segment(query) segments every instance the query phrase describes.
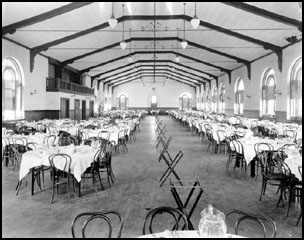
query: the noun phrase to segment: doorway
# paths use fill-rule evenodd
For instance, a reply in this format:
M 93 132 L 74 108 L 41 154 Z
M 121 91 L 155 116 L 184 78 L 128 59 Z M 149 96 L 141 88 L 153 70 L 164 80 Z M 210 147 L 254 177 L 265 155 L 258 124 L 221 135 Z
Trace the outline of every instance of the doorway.
M 90 101 L 89 104 L 89 117 L 94 117 L 94 101 Z
M 74 104 L 75 105 L 74 108 L 74 120 L 80 120 L 80 100 L 75 99 Z
M 86 100 L 83 100 L 82 103 L 82 120 L 86 120 Z
M 70 104 L 70 100 L 65 98 L 61 98 L 60 101 L 60 118 L 69 118 Z

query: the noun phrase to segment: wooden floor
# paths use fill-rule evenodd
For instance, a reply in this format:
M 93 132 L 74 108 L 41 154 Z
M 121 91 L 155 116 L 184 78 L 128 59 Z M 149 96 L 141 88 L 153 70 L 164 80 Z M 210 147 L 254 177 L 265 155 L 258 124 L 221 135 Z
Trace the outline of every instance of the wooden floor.
M 51 191 L 50 177 L 46 176 L 45 188 L 42 193 L 37 192 L 31 197 L 29 187 L 22 186 L 18 196 L 15 196 L 15 189 L 18 178 L 18 170 L 13 171 L 12 167 L 2 167 L 2 237 L 71 237 L 71 222 L 78 213 L 89 211 L 115 210 L 121 213 L 124 219 L 124 225 L 122 237 L 128 238 L 142 235 L 142 226 L 145 215 L 149 209 L 161 206 L 176 206 L 170 191 L 168 182 L 159 188 L 159 180 L 166 168 L 164 163 L 158 161 L 159 150 L 155 148 L 156 139 L 155 130 L 155 118 L 148 115 L 140 124 L 141 132 L 137 134 L 137 139 L 135 143 L 128 143 L 128 153 L 113 157 L 113 169 L 116 179 L 111 189 L 107 186 L 106 176 L 102 179 L 106 189 L 98 191 L 97 196 L 91 186 L 91 182 L 87 181 L 81 198 L 72 195 L 71 202 L 67 204 L 67 194 L 63 193 L 55 197 L 54 203 L 50 205 Z M 180 150 L 185 154 L 175 170 L 181 178 L 188 180 L 199 179 L 203 186 L 204 192 L 191 219 L 196 230 L 200 219 L 200 212 L 210 204 L 224 212 L 233 209 L 239 209 L 250 213 L 266 215 L 274 219 L 278 228 L 277 237 L 302 237 L 302 220 L 299 226 L 295 225 L 300 208 L 298 204 L 293 204 L 290 211 L 290 216 L 286 218 L 286 209 L 287 205 L 276 208 L 277 199 L 276 188 L 269 187 L 263 199 L 259 202 L 259 197 L 261 186 L 261 181 L 260 177 L 256 180 L 250 177 L 248 172 L 242 174 L 238 168 L 233 174 L 232 169 L 226 170 L 227 155 L 221 154 L 207 153 L 207 142 L 201 143 L 198 137 L 166 115 L 160 117 L 167 126 L 167 136 L 173 137 L 169 150 L 173 156 Z M 246 224 L 243 235 L 252 236 L 259 236 L 258 231 L 254 230 L 253 224 Z M 185 197 L 188 192 L 184 191 L 180 194 Z M 233 224 L 230 219 L 228 225 Z

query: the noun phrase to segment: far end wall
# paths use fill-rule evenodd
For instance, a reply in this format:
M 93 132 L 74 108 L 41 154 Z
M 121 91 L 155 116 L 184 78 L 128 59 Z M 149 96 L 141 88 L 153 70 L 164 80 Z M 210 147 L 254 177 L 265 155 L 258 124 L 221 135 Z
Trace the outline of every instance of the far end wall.
M 180 106 L 180 102 L 179 98 L 185 93 L 189 94 L 192 98 L 191 105 L 192 107 L 196 107 L 196 97 L 195 88 L 188 85 L 171 80 L 170 79 L 164 87 L 162 83 L 145 83 L 145 87 L 137 81 L 132 82 L 115 87 L 112 96 L 112 107 L 117 107 L 116 99 L 120 94 L 124 93 L 129 99 L 129 109 L 135 108 L 138 109 L 149 109 L 150 107 L 151 96 L 154 95 L 157 97 L 157 108 L 163 109 L 167 109 L 173 108 L 178 109 Z

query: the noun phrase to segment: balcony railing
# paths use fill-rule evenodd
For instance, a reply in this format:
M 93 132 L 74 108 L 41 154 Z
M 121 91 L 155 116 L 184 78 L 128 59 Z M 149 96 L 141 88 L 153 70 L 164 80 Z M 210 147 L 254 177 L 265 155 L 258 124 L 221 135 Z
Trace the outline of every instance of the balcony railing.
M 75 93 L 87 94 L 94 95 L 94 89 L 89 88 L 81 85 L 65 81 L 62 80 L 57 78 L 58 79 L 50 78 L 46 78 L 46 91 L 59 91 Z

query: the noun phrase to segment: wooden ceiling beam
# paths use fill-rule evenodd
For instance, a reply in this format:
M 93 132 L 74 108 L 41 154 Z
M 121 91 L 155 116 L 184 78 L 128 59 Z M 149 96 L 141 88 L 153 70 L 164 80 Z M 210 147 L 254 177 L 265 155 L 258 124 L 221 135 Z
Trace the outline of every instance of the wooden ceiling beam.
M 263 46 L 266 50 L 269 49 L 273 51 L 278 55 L 279 61 L 282 60 L 282 48 L 267 42 L 257 39 L 251 37 L 237 32 L 232 31 L 228 29 L 200 20 L 200 26 L 206 27 L 224 34 L 238 38 L 251 43 Z M 104 28 L 109 27 L 109 23 L 107 22 L 101 24 L 85 30 L 79 32 L 53 41 L 35 47 L 30 50 L 30 69 L 32 73 L 34 66 L 34 59 L 37 54 L 42 51 L 45 51 L 51 47 L 83 36 Z M 176 20 L 183 19 L 189 22 L 192 20 L 192 16 L 184 15 L 155 15 L 157 16 L 151 15 L 136 15 L 132 16 L 123 16 L 117 19 L 119 23 L 125 21 L 130 21 L 142 20 L 146 21 L 153 20 Z M 282 67 L 279 63 L 280 70 Z
M 301 32 L 302 32 L 302 22 L 295 19 L 290 18 L 261 8 L 242 2 L 220 2 L 222 3 L 229 6 L 251 13 L 256 15 L 282 23 L 288 25 L 295 27 Z M 297 4 L 296 1 L 295 4 Z
M 217 79 L 218 77 L 214 75 L 207 72 L 202 71 L 198 69 L 190 67 L 186 65 L 180 64 L 182 63 L 177 63 L 171 60 L 157 60 L 154 62 L 159 63 L 171 63 L 178 66 L 183 67 L 190 70 L 195 71 L 199 73 L 207 75 L 212 78 Z M 151 63 L 151 61 L 149 60 L 140 60 L 133 62 L 123 66 L 117 67 L 119 68 L 112 69 L 108 71 L 97 74 L 93 76 L 92 77 L 93 80 L 100 77 L 101 76 L 109 73 L 114 72 L 123 68 L 131 66 L 135 64 L 147 63 Z M 206 78 L 203 76 L 199 76 L 206 80 L 211 81 L 211 79 Z M 99 80 L 102 81 L 102 80 L 103 79 Z
M 13 34 L 15 33 L 17 29 L 23 28 L 49 19 L 63 14 L 93 3 L 95 2 L 74 2 L 69 4 L 68 4 L 52 10 L 32 17 L 23 20 L 15 23 L 10 24 L 6 26 L 2 27 L 2 36 L 6 34 Z
M 137 69 L 139 70 L 135 71 L 125 74 L 122 76 L 117 77 L 103 82 L 105 84 L 112 84 L 116 82 L 122 81 L 128 79 L 128 78 L 137 76 L 137 75 L 148 71 L 153 72 L 153 69 L 150 70 L 146 69 Z M 162 69 L 162 71 L 165 71 L 169 73 L 169 74 L 173 74 L 174 77 L 178 77 L 183 80 L 188 81 L 195 84 L 201 84 L 204 82 L 198 82 L 200 81 L 189 77 L 188 78 L 188 79 L 185 78 L 180 75 L 178 76 L 168 69 Z M 160 70 L 157 69 L 156 72 L 158 73 Z
M 134 70 L 134 67 L 140 68 L 142 69 L 144 67 L 154 67 L 154 65 L 138 65 L 118 73 L 113 73 L 113 74 L 102 79 L 103 83 L 106 83 L 111 81 L 114 76 L 116 77 L 121 74 L 130 72 L 130 71 Z M 199 79 L 192 78 L 199 82 L 201 83 L 205 83 L 208 79 L 205 79 L 202 77 L 188 72 L 185 73 L 189 74 L 195 77 L 198 77 Z M 177 72 L 183 76 L 190 77 L 183 74 L 186 72 L 184 71 L 175 67 L 173 67 Z M 160 69 L 157 67 L 163 67 L 170 68 L 171 70 L 172 66 L 168 65 L 155 65 L 155 68 L 156 66 L 158 71 Z M 205 81 L 200 80 L 203 78 L 204 80 Z M 210 80 L 211 82 L 211 79 Z
M 110 84 L 110 86 L 115 87 L 119 86 L 120 85 L 128 83 L 128 82 L 136 80 L 136 78 L 132 78 L 134 79 L 130 79 L 123 81 L 125 82 L 118 82 L 118 84 Z M 193 85 L 189 83 L 185 82 L 184 83 L 181 79 L 177 78 L 173 78 L 171 79 L 181 83 L 191 86 L 191 87 L 195 88 L 197 88 L 195 87 L 199 85 Z M 143 74 L 144 76 L 151 77 L 157 76 L 164 77 L 162 76 L 167 76 L 169 75 L 165 73 L 160 75 L 159 74 L 155 75 L 149 74 Z

